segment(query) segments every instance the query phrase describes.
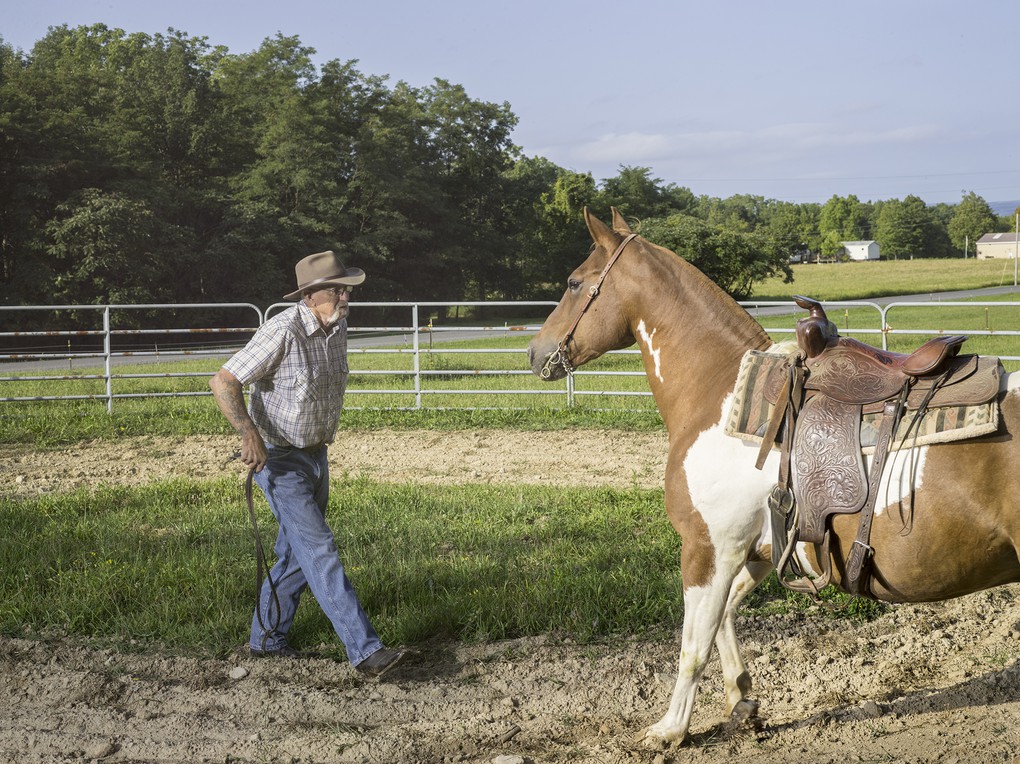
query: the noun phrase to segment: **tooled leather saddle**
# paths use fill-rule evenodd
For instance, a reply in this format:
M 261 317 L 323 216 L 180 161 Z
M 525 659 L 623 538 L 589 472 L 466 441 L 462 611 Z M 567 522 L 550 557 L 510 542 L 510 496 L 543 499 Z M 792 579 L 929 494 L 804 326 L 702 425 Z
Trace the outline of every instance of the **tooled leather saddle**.
M 911 429 L 923 418 L 938 409 L 987 403 L 997 396 L 1001 369 L 998 359 L 958 354 L 966 336 L 936 337 L 908 355 L 884 351 L 840 335 L 818 301 L 798 296 L 793 299 L 810 314 L 796 323 L 798 351 L 774 369 L 764 395 L 774 405 L 761 446 L 757 466 L 761 470 L 770 449 L 778 444 L 781 454 L 779 479 L 769 499 L 773 532 L 773 558 L 781 583 L 794 590 L 815 594 L 831 580 L 830 519 L 835 514 L 860 513 L 859 530 L 847 557 L 841 584 L 850 593 L 870 596 L 871 526 L 887 456 L 892 451 L 909 446 Z M 817 580 L 806 576 L 792 553 L 798 541 L 816 544 L 825 570 Z M 862 428 L 867 419 L 879 422 L 871 444 L 862 443 Z M 866 444 L 874 449 L 870 469 L 866 469 L 862 452 Z

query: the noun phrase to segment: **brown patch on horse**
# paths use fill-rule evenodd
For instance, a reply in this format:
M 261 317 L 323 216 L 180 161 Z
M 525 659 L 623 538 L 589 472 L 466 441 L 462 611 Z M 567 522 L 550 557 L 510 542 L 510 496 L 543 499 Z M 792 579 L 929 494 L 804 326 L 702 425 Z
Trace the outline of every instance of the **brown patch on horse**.
M 875 519 L 870 543 L 874 547 L 872 596 L 886 602 L 923 602 L 943 600 L 976 592 L 998 585 L 1020 582 L 1020 566 L 1015 545 L 1020 536 L 1020 517 L 1015 510 L 1015 497 L 1020 494 L 1020 474 L 1014 466 L 1020 462 L 1020 443 L 1007 431 L 1005 423 L 1020 421 L 1020 397 L 1012 394 L 1002 401 L 1000 433 L 964 442 L 933 446 L 927 450 L 922 478 L 911 508 L 908 498 L 885 507 Z M 832 551 L 835 583 L 843 580 L 843 560 L 857 531 L 857 515 L 833 517 L 834 541 Z
M 667 496 L 667 514 L 671 524 L 682 540 L 681 553 L 681 565 L 683 588 L 706 586 L 710 583 L 715 571 L 715 548 L 712 542 L 707 523 L 691 502 L 685 472 L 670 460 L 667 465 L 667 473 L 665 479 L 665 489 Z
M 708 586 L 715 572 L 715 549 L 712 543 L 708 527 L 700 513 L 692 509 L 683 520 L 681 526 L 674 525 L 682 539 L 681 556 L 681 565 L 683 588 Z

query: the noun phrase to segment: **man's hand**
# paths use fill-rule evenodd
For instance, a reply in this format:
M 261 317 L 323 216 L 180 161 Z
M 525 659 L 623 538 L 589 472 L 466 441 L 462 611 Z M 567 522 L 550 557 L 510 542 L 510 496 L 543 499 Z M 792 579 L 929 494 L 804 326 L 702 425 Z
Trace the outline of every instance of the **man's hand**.
M 253 468 L 257 472 L 261 471 L 264 467 L 268 458 L 268 453 L 261 435 L 253 425 L 250 430 L 243 431 L 242 436 L 241 459 L 246 466 Z
M 210 386 L 214 394 L 214 398 L 221 411 L 242 438 L 241 459 L 246 466 L 251 467 L 257 472 L 263 470 L 268 458 L 268 453 L 262 437 L 246 409 L 242 386 L 235 376 L 225 368 L 221 368 L 210 380 Z

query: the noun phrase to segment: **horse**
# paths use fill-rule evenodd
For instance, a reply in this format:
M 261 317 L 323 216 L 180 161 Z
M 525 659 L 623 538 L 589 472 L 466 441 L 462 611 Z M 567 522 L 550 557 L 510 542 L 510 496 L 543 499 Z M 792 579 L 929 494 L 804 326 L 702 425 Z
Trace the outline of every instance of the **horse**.
M 528 346 L 530 369 L 546 381 L 556 380 L 609 351 L 638 344 L 650 389 L 669 435 L 664 502 L 669 520 L 682 540 L 681 563 L 684 612 L 675 685 L 666 714 L 641 732 L 638 739 L 657 745 L 683 741 L 687 736 L 697 688 L 715 645 L 719 652 L 727 715 L 736 722 L 747 722 L 759 709 L 751 697 L 752 681 L 741 656 L 734 619 L 739 604 L 773 569 L 774 530 L 767 499 L 775 486 L 780 454 L 772 449 L 757 468 L 758 446 L 727 434 L 724 429 L 742 359 L 748 351 L 769 352 L 774 342 L 749 313 L 691 263 L 635 234 L 615 207 L 611 227 L 584 210 L 584 217 L 594 245 L 587 259 L 568 276 L 566 292 Z M 1020 432 L 1020 375 L 1002 374 L 997 395 L 999 418 L 996 432 L 972 440 L 916 447 L 911 478 L 889 479 L 872 522 L 871 598 L 885 602 L 928 602 L 948 599 L 1020 580 L 1020 443 L 1011 433 Z M 831 516 L 830 582 L 839 586 L 859 522 L 852 514 Z M 809 577 L 820 577 L 826 568 L 820 547 L 801 542 L 792 553 Z M 893 506 L 910 494 L 914 514 L 908 528 Z

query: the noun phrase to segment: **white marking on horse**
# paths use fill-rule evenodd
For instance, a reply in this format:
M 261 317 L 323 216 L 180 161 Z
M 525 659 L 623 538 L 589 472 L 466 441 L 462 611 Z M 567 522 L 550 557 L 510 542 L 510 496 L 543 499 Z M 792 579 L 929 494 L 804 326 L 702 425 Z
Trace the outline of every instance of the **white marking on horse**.
M 902 449 L 888 454 L 886 467 L 880 481 L 875 511 L 876 516 L 881 515 L 887 507 L 897 506 L 908 499 L 912 491 L 920 489 L 923 483 L 924 469 L 928 446 L 921 446 L 914 449 Z M 873 457 L 867 456 L 867 465 L 870 475 Z
M 661 348 L 654 348 L 652 343 L 654 336 L 657 331 L 657 328 L 648 333 L 644 320 L 640 319 L 637 329 L 642 340 L 646 345 L 651 356 L 654 362 L 655 376 L 661 382 L 665 382 L 661 372 Z
M 758 448 L 756 444 L 726 435 L 724 429 L 733 397 L 732 393 L 725 399 L 720 420 L 698 436 L 686 454 L 683 462 L 692 501 L 708 526 L 709 532 L 716 549 L 729 547 L 728 539 L 745 538 L 759 535 L 765 518 L 765 501 L 778 475 L 778 452 L 772 452 L 762 470 L 755 469 L 754 464 Z

